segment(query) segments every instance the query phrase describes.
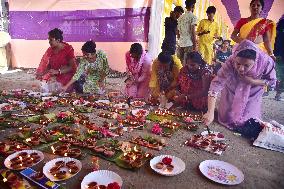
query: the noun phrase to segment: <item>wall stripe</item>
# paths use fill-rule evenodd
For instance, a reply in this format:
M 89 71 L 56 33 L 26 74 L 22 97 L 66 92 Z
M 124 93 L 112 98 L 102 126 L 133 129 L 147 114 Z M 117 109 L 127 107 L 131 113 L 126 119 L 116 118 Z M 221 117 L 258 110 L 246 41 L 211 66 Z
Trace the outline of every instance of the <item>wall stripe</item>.
M 40 40 L 47 39 L 47 34 L 49 30 L 57 27 L 63 30 L 64 34 L 64 40 L 67 41 L 77 42 L 86 41 L 90 39 L 93 39 L 98 42 L 133 42 L 138 41 L 143 42 L 148 41 L 148 37 L 150 13 L 150 7 L 144 7 L 140 8 L 110 9 L 87 10 L 69 11 L 10 11 L 10 33 L 13 39 Z
M 227 14 L 228 14 L 233 25 L 235 25 L 241 17 L 241 15 L 238 2 L 237 0 L 221 0 L 221 1 L 226 8 L 227 10 Z

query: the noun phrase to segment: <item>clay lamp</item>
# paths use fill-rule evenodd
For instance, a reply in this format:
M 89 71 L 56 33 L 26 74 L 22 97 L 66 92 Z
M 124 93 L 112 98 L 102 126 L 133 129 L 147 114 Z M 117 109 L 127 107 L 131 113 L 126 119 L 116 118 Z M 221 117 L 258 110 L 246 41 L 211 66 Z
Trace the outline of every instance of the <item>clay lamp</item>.
M 112 157 L 115 153 L 115 151 L 111 150 L 106 150 L 103 152 L 106 157 Z
M 26 141 L 27 142 L 34 146 L 36 146 L 40 144 L 40 142 L 39 138 L 33 137 L 29 137 L 31 138 L 27 138 Z
M 49 170 L 50 174 L 54 175 L 58 172 L 60 168 L 56 166 L 53 167 Z
M 11 159 L 10 160 L 11 164 L 20 164 L 22 162 L 22 158 L 20 158 L 19 156 Z
M 99 189 L 99 186 L 97 182 L 93 182 L 89 183 L 87 186 L 86 184 L 86 188 L 91 189 Z
M 16 156 L 21 156 L 23 158 L 29 157 L 29 154 L 26 152 L 22 152 L 20 153 Z
M 64 179 L 66 176 L 67 172 L 63 170 L 59 170 L 61 171 L 56 172 L 56 174 L 52 175 L 58 179 Z
M 86 148 L 93 149 L 96 147 L 96 142 L 92 142 L 94 143 L 90 143 L 86 146 L 88 147 Z
M 174 166 L 172 165 L 166 165 L 165 173 L 166 172 L 172 172 L 174 168 Z
M 41 157 L 39 155 L 36 155 L 32 156 L 32 159 L 34 163 L 36 163 L 40 161 Z
M 94 149 L 95 152 L 99 153 L 103 153 L 105 151 L 105 147 L 103 146 L 96 146 Z
M 31 131 L 31 126 L 28 126 L 26 125 L 21 127 L 18 129 L 22 132 L 27 132 Z
M 72 143 L 73 145 L 77 146 L 81 146 L 81 142 L 77 140 L 73 140 Z
M 68 156 L 76 158 L 80 156 L 81 156 L 82 153 L 80 149 L 76 148 L 72 148 L 74 149 L 70 149 L 66 154 L 65 152 L 64 156 Z
M 33 163 L 33 158 L 30 158 L 24 161 L 23 162 L 24 167 L 31 167 L 32 166 L 34 162 Z
M 141 160 L 142 159 L 138 159 L 134 160 L 131 164 L 132 167 L 134 168 L 138 168 L 142 166 L 143 164 Z
M 34 152 L 30 154 L 30 157 L 35 158 L 33 157 L 39 156 L 38 153 Z
M 54 152 L 54 154 L 57 154 L 63 156 L 66 152 L 67 154 L 68 148 L 69 150 L 69 147 L 65 145 L 60 145 L 62 146 L 57 146 Z
M 16 145 L 15 147 L 17 151 L 26 150 L 30 149 L 29 148 L 28 146 L 22 145 Z
M 99 187 L 97 188 L 102 189 L 107 189 L 107 186 L 103 185 L 99 185 Z
M 63 161 L 59 161 L 55 162 L 55 166 L 58 168 L 61 168 L 65 166 L 65 162 Z
M 16 169 L 22 169 L 23 167 L 23 166 L 22 162 L 18 162 L 20 163 L 14 163 L 10 165 L 11 168 Z
M 74 167 L 69 168 L 69 170 L 68 170 L 70 174 L 75 174 L 79 172 L 79 167 L 76 165 L 72 166 Z
M 74 161 L 70 161 L 66 163 L 66 167 L 69 168 L 73 168 L 71 167 L 76 166 L 76 162 Z

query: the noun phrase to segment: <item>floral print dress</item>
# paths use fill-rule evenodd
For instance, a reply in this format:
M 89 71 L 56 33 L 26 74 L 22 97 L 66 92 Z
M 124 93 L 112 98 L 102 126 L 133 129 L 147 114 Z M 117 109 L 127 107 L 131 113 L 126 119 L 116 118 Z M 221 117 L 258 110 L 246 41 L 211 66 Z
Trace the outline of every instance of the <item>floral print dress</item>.
M 98 50 L 96 54 L 96 61 L 92 63 L 90 63 L 84 58 L 80 58 L 79 61 L 79 66 L 74 76 L 73 75 L 73 79 L 77 81 L 78 80 L 82 77 L 84 77 L 83 92 L 86 93 L 94 93 L 98 92 L 99 88 L 99 82 L 103 82 L 104 81 L 100 81 L 102 76 L 107 75 L 109 71 L 109 67 L 107 58 L 106 54 L 102 51 Z

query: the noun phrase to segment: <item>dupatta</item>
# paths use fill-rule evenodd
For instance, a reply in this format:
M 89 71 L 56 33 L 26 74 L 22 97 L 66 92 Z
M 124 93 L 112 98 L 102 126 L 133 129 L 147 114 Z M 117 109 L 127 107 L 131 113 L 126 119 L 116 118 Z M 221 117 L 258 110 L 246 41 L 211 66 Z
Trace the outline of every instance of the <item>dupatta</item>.
M 249 40 L 244 40 L 236 47 L 234 52 L 232 56 L 227 60 L 229 62 L 224 66 L 229 66 L 232 68 L 234 67 L 234 60 L 239 52 L 246 49 L 251 49 L 255 51 L 256 51 L 256 57 L 255 62 L 252 68 L 244 75 L 251 77 L 255 79 L 261 79 L 264 74 L 274 69 L 274 61 L 265 53 L 259 48 L 258 48 L 256 44 Z M 239 82 L 236 87 L 234 96 L 232 104 L 232 110 L 229 114 L 230 119 L 232 122 L 232 124 L 238 124 L 242 123 L 243 114 L 244 114 L 246 107 L 247 102 L 248 104 L 251 89 L 251 85 L 246 83 L 243 81 L 239 81 Z M 230 69 L 232 71 L 235 69 Z M 232 73 L 231 76 L 233 75 Z

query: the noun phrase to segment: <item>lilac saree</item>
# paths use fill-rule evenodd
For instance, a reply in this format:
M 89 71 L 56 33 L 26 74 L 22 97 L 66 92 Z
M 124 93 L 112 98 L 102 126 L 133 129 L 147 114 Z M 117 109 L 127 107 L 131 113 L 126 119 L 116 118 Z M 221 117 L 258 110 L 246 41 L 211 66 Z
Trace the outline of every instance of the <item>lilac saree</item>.
M 234 67 L 234 61 L 238 53 L 243 50 L 247 49 L 251 49 L 256 51 L 256 58 L 255 63 L 251 70 L 249 70 L 245 75 L 256 79 L 260 79 L 265 80 L 267 84 L 273 87 L 275 86 L 276 82 L 275 62 L 265 53 L 260 49 L 252 42 L 247 40 L 243 40 L 235 49 L 233 55 L 229 57 L 229 58 L 219 71 L 217 75 L 213 80 L 210 87 L 209 94 L 215 96 L 221 92 L 221 97 L 219 106 L 218 111 L 218 117 L 219 123 L 231 129 L 235 127 L 242 126 L 244 122 L 251 118 L 261 118 L 261 109 L 262 95 L 264 91 L 262 86 L 253 86 L 241 80 L 237 72 Z

